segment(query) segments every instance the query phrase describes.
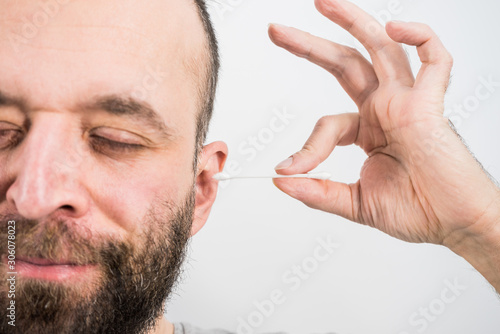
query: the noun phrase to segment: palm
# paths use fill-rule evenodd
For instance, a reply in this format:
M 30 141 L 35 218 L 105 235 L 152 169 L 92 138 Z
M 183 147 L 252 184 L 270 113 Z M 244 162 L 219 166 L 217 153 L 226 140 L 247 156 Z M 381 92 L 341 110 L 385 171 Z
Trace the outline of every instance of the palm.
M 408 109 L 407 103 L 412 100 L 411 93 L 405 92 L 399 95 L 391 96 L 386 96 L 382 93 L 376 92 L 360 107 L 360 130 L 355 144 L 361 147 L 368 155 L 360 174 L 360 180 L 352 186 L 360 195 L 358 199 L 358 221 L 362 223 L 379 229 L 393 236 L 407 241 L 420 242 L 431 240 L 439 242 L 442 237 L 442 229 L 438 220 L 432 217 L 432 208 L 422 203 L 428 203 L 427 198 L 421 198 L 414 185 L 415 181 L 402 162 L 403 158 L 397 148 L 401 144 L 397 138 L 403 136 L 402 131 L 411 131 L 410 126 L 415 122 L 413 110 Z M 432 116 L 429 121 L 420 115 L 422 122 L 432 122 Z M 417 105 L 419 109 L 428 110 Z M 429 129 L 434 124 L 428 124 Z M 392 106 L 388 105 L 392 100 Z

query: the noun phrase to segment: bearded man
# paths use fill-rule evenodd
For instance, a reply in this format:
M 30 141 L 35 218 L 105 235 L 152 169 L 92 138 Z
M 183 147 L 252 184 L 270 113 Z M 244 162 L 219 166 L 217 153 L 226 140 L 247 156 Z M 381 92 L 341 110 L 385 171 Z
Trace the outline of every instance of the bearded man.
M 14 319 L 2 315 L 0 333 L 173 333 L 175 327 L 164 318 L 164 305 L 178 277 L 188 239 L 205 225 L 219 186 L 213 176 L 223 170 L 228 151 L 223 141 L 204 144 L 213 106 L 219 64 L 216 39 L 203 1 L 166 0 L 136 1 L 124 0 L 26 1 L 0 0 L 0 247 L 0 310 L 8 310 L 14 304 Z M 270 25 L 269 34 L 275 44 L 322 67 L 334 75 L 359 107 L 359 113 L 322 117 L 303 148 L 275 168 L 280 175 L 307 173 L 328 157 L 337 145 L 357 144 L 368 154 L 359 182 L 349 185 L 327 180 L 274 179 L 276 187 L 313 208 L 323 210 L 378 229 L 405 241 L 443 244 L 465 258 L 500 291 L 500 191 L 468 151 L 445 118 L 443 103 L 453 60 L 430 27 L 416 23 L 391 22 L 383 29 L 376 20 L 346 0 L 315 0 L 319 11 L 355 36 L 370 53 L 371 63 L 355 50 L 288 27 Z M 423 65 L 418 76 L 414 77 L 401 44 L 416 46 Z M 422 152 L 422 145 L 431 139 L 433 152 Z M 188 327 L 177 325 L 174 333 L 185 333 Z

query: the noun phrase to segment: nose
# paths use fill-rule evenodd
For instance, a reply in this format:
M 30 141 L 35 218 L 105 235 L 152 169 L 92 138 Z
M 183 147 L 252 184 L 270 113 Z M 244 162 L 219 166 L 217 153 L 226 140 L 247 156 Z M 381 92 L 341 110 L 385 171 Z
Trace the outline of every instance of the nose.
M 57 212 L 63 212 L 65 216 L 76 218 L 87 213 L 89 200 L 87 193 L 81 182 L 83 155 L 79 154 L 78 144 L 68 129 L 68 125 L 60 115 L 47 115 L 34 122 L 27 135 L 18 147 L 10 162 L 14 166 L 13 171 L 12 183 L 8 188 L 6 196 L 9 205 L 15 208 L 19 214 L 28 219 L 43 219 Z

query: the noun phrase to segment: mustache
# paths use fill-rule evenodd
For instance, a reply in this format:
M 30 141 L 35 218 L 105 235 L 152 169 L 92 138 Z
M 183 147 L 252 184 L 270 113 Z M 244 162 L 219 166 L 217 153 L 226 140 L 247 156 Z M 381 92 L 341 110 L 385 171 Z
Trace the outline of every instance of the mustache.
M 62 219 L 50 219 L 42 221 L 26 219 L 17 215 L 8 215 L 0 215 L 0 256 L 3 258 L 7 256 L 9 235 L 14 235 L 15 239 L 10 241 L 15 241 L 16 258 L 40 258 L 49 260 L 57 263 L 62 262 L 78 265 L 99 264 L 105 262 L 110 252 L 116 252 L 118 244 L 122 248 L 126 248 L 128 253 L 132 245 L 117 241 L 112 239 L 108 236 L 101 235 L 92 231 L 87 227 Z M 9 232 L 9 221 L 14 221 L 15 233 Z

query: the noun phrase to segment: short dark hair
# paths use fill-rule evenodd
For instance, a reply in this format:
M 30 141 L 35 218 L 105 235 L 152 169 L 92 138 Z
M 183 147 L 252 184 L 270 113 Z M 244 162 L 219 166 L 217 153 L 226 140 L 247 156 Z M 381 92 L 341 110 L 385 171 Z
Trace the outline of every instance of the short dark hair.
M 210 121 L 212 117 L 216 92 L 220 62 L 217 39 L 215 33 L 205 0 L 195 0 L 202 23 L 206 34 L 207 40 L 209 56 L 206 77 L 205 87 L 202 88 L 201 99 L 201 109 L 197 115 L 195 160 L 194 163 L 194 170 L 196 173 L 198 156 L 202 148 L 207 136 Z

